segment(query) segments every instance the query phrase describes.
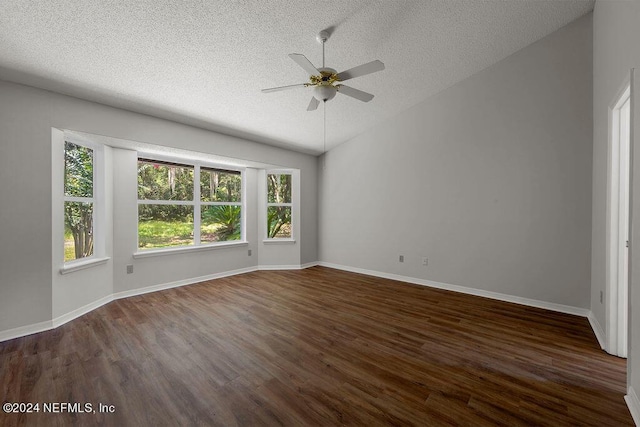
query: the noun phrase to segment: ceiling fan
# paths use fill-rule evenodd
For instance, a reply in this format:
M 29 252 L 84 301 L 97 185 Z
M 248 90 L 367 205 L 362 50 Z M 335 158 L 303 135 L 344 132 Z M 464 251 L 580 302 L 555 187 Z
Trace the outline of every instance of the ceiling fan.
M 323 50 L 323 66 L 317 69 L 303 54 L 293 53 L 288 56 L 309 74 L 309 82 L 273 88 L 263 89 L 262 92 L 266 93 L 304 87 L 313 87 L 313 96 L 306 110 L 311 111 L 316 110 L 321 100 L 325 102 L 334 98 L 338 92 L 364 102 L 369 102 L 375 95 L 341 84 L 341 82 L 354 78 L 380 71 L 385 68 L 383 62 L 376 60 L 338 73 L 335 69 L 326 67 L 324 63 L 325 59 L 324 44 L 328 39 L 330 34 L 323 30 L 316 37 L 317 41 L 322 44 Z

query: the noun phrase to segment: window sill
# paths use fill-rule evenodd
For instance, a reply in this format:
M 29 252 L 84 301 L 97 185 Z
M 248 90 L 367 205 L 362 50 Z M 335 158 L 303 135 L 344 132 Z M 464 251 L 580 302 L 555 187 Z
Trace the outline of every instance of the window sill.
M 59 270 L 60 274 L 66 274 L 99 265 L 107 263 L 110 259 L 110 257 L 103 257 L 99 258 L 93 258 L 79 261 L 71 262 L 62 266 Z
M 264 239 L 263 242 L 265 244 L 295 244 L 296 240 L 292 238 L 275 238 L 273 239 Z
M 136 259 L 160 256 L 205 251 L 243 246 L 248 246 L 248 241 L 238 241 L 236 242 L 231 242 L 185 247 L 161 249 L 138 251 L 133 254 L 133 258 Z

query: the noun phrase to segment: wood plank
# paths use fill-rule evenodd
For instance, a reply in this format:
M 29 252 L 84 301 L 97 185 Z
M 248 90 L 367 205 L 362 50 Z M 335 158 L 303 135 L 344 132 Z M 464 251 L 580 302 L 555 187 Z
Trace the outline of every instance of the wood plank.
M 268 425 L 508 425 L 634 425 L 623 399 L 626 377 L 626 361 L 606 354 L 599 347 L 587 320 L 581 317 L 315 266 L 307 270 L 254 272 L 115 301 L 57 329 L 0 343 L 0 402 L 65 402 L 115 405 L 115 413 L 77 414 L 0 414 L 0 425 L 100 425 L 117 426 L 196 425 L 243 426 Z

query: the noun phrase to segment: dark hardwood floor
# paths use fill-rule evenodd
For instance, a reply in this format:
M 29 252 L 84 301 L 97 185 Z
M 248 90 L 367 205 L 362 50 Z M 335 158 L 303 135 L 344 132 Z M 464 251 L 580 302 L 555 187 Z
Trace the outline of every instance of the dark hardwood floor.
M 463 425 L 467 426 L 574 425 L 613 426 L 634 425 L 624 401 L 626 361 L 602 352 L 585 318 L 319 267 L 298 271 L 251 273 L 115 301 L 54 330 L 0 343 L 0 402 L 40 402 L 40 413 L 0 415 L 1 426 L 111 425 L 116 426 L 211 425 L 230 426 L 303 425 Z M 43 402 L 91 403 L 97 413 L 43 413 Z M 115 407 L 114 413 L 99 413 L 98 403 Z

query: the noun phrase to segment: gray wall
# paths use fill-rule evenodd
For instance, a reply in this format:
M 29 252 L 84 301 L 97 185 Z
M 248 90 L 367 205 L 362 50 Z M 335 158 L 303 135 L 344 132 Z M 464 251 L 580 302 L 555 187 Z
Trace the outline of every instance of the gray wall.
M 640 66 L 640 51 L 637 44 L 640 39 L 640 1 L 597 1 L 594 12 L 594 42 L 593 46 L 594 62 L 593 109 L 594 124 L 593 141 L 593 216 L 592 285 L 591 304 L 593 313 L 606 331 L 605 306 L 599 302 L 599 291 L 605 291 L 606 223 L 606 207 L 608 123 L 608 108 L 632 68 Z M 638 392 L 640 388 L 640 329 L 633 325 L 640 325 L 639 313 L 634 313 L 633 307 L 640 307 L 640 252 L 638 240 L 638 233 L 640 229 L 640 210 L 638 206 L 640 199 L 640 187 L 637 183 L 640 176 L 638 156 L 640 152 L 637 145 L 640 121 L 637 99 L 632 101 L 632 107 L 635 111 L 634 153 L 633 226 L 631 264 L 633 269 L 630 286 L 630 349 L 628 357 L 629 385 Z
M 0 331 L 11 328 L 45 321 L 52 319 L 52 282 L 51 277 L 52 263 L 51 250 L 52 235 L 50 214 L 51 208 L 51 135 L 50 122 L 51 108 L 38 108 L 35 112 L 32 108 L 42 102 L 42 92 L 35 90 L 20 90 L 18 86 L 0 83 L 0 184 L 0 271 Z
M 592 18 L 590 14 L 365 133 L 327 153 L 325 170 L 320 167 L 320 260 L 326 262 L 584 308 L 590 305 L 592 86 Z M 421 266 L 421 257 L 429 257 L 429 267 Z M 405 255 L 405 263 L 398 263 L 398 254 Z
M 51 183 L 52 179 L 52 128 L 67 129 L 170 147 L 299 169 L 301 176 L 301 228 L 297 244 L 300 263 L 317 261 L 317 161 L 315 157 L 219 134 L 209 131 L 21 85 L 0 81 L 0 204 L 0 328 L 0 332 L 19 327 L 45 322 L 98 299 L 111 289 L 117 292 L 255 265 L 259 260 L 247 257 L 246 249 L 224 249 L 195 253 L 191 258 L 198 261 L 198 268 L 190 269 L 191 261 L 187 262 L 182 255 L 136 260 L 139 267 L 132 277 L 124 275 L 124 264 L 131 262 L 131 237 L 125 242 L 117 233 L 132 222 L 120 214 L 136 201 L 125 200 L 127 194 L 114 188 L 114 228 L 112 260 L 114 285 L 105 283 L 93 292 L 73 292 L 80 277 L 91 280 L 90 269 L 51 279 L 58 269 L 52 261 Z M 112 155 L 116 171 L 112 184 L 122 189 L 122 178 L 136 168 L 124 150 L 114 149 Z M 133 167 L 118 170 L 117 161 L 125 165 L 128 159 Z M 255 183 L 256 171 L 248 171 L 248 179 Z M 250 235 L 257 236 L 256 225 L 251 225 Z M 153 273 L 152 282 L 143 278 L 145 273 Z M 250 210 L 255 217 L 257 209 L 254 203 Z M 256 200 L 255 187 L 249 197 Z M 278 250 L 276 245 L 264 250 Z M 56 285 L 56 297 L 51 296 Z

